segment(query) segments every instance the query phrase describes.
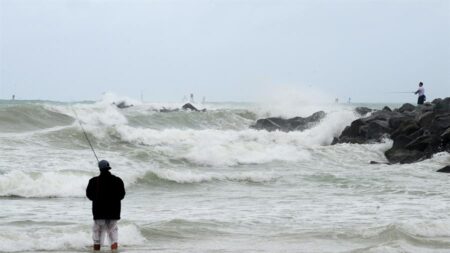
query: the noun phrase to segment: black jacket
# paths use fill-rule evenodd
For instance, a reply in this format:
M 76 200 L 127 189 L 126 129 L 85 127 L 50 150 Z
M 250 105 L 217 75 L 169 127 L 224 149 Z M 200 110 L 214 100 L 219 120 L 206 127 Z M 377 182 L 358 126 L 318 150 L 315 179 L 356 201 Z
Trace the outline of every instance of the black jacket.
M 89 183 L 86 190 L 86 197 L 92 201 L 92 209 L 94 220 L 103 219 L 113 219 L 117 220 L 120 219 L 121 207 L 121 201 L 125 195 L 125 191 L 123 181 L 118 177 L 113 175 L 108 171 L 104 171 L 98 176 L 90 179 Z

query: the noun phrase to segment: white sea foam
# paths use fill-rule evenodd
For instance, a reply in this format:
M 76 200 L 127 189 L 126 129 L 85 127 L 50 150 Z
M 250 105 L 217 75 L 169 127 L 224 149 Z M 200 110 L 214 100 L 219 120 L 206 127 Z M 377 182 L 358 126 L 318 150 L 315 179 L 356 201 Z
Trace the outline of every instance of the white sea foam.
M 80 104 L 75 107 L 76 111 L 78 117 L 85 126 L 86 128 L 101 127 L 107 126 L 127 124 L 129 122 L 124 115 L 120 111 L 117 107 L 109 105 L 94 105 L 95 107 L 91 105 L 86 105 Z
M 116 97 L 113 95 L 109 96 L 105 95 L 107 98 L 96 103 L 92 104 L 75 104 L 71 106 L 51 105 L 46 106 L 51 110 L 55 110 L 78 119 L 86 130 L 93 134 L 98 138 L 105 138 L 105 132 L 101 130 L 108 126 L 121 125 L 127 124 L 128 121 L 125 115 L 121 113 L 120 109 L 113 105 L 111 101 L 115 101 Z M 79 124 L 76 121 L 75 124 Z
M 275 161 L 287 161 L 292 162 L 310 159 L 310 153 L 307 148 L 316 145 L 329 145 L 333 138 L 339 134 L 348 123 L 357 117 L 352 111 L 345 111 L 332 112 L 316 126 L 311 129 L 300 132 L 291 132 L 287 133 L 277 131 L 273 132 L 250 130 L 235 131 L 231 130 L 225 131 L 207 129 L 203 130 L 181 129 L 173 129 L 157 130 L 133 127 L 123 124 L 114 126 L 113 135 L 121 140 L 139 145 L 147 145 L 169 156 L 188 160 L 194 163 L 205 165 L 218 166 L 226 165 L 231 166 L 242 164 L 260 164 Z
M 165 153 L 168 156 L 180 159 L 186 159 L 194 163 L 204 165 L 219 166 L 224 165 L 231 166 L 239 164 L 257 164 L 266 163 L 272 161 L 296 161 L 309 159 L 310 153 L 302 146 L 301 133 L 297 132 L 288 133 L 280 132 L 254 131 L 256 130 L 234 131 L 202 130 L 189 130 L 169 129 L 161 131 L 139 128 L 134 128 L 127 126 L 118 126 L 116 129 L 119 139 L 135 144 L 152 146 L 152 149 Z
M 420 245 L 415 246 L 403 241 L 397 241 L 399 242 L 384 243 L 386 244 L 374 246 L 369 248 L 364 248 L 363 250 L 359 251 L 354 251 L 356 252 L 379 253 L 414 253 L 418 252 L 423 253 L 446 253 L 448 252 L 448 248 L 432 248 L 420 247 Z
M 235 173 L 237 172 L 225 173 L 215 173 L 195 172 L 191 170 L 178 171 L 171 169 L 158 169 L 151 172 L 156 175 L 158 178 L 179 183 L 198 183 L 216 181 L 242 181 L 256 183 L 263 183 L 273 181 L 278 177 L 272 172 L 243 172 Z
M 99 174 L 96 164 L 92 159 L 84 160 L 75 159 L 72 161 L 64 161 L 60 160 L 48 161 L 33 161 L 27 166 L 16 166 L 16 169 L 0 173 L 0 196 L 15 196 L 29 198 L 68 197 L 84 197 L 87 185 L 90 178 Z M 148 163 L 144 166 L 136 162 L 131 162 L 127 159 L 117 156 L 109 156 L 110 163 L 113 168 L 112 173 L 121 177 L 126 187 L 131 187 L 148 171 L 154 168 L 155 165 Z M 32 165 L 35 163 L 41 163 L 41 165 Z M 108 152 L 103 154 L 108 157 Z
M 33 197 L 62 197 L 83 196 L 88 181 L 90 177 L 87 175 L 82 175 L 73 173 L 49 172 L 39 173 L 41 172 L 30 173 L 26 173 L 16 170 L 0 175 L 0 196 L 10 196 Z
M 61 171 L 47 172 L 37 172 L 27 173 L 20 171 L 12 171 L 0 175 L 0 196 L 6 197 L 13 196 L 32 198 L 65 197 L 84 197 L 85 191 L 88 181 L 93 176 L 89 173 L 78 173 Z M 270 182 L 278 177 L 272 172 L 229 172 L 225 170 L 221 173 L 217 172 L 210 172 L 186 170 L 162 169 L 154 168 L 150 166 L 145 168 L 141 165 L 141 169 L 126 166 L 118 170 L 113 171 L 124 180 L 126 188 L 130 187 L 149 172 L 164 180 L 180 183 L 196 183 L 216 181 L 241 181 L 259 183 Z
M 31 224 L 29 226 L 19 227 L 4 227 L 0 232 L 0 252 L 49 251 L 65 251 L 69 250 L 84 251 L 92 247 L 92 239 L 90 225 L 85 226 L 79 225 L 61 225 L 49 227 L 36 227 Z M 141 233 L 136 225 L 132 224 L 126 224 L 122 225 L 119 221 L 120 245 L 126 247 L 136 245 L 143 245 L 147 241 Z M 105 240 L 106 248 L 108 242 Z
M 422 237 L 435 238 L 446 237 L 446 238 L 450 237 L 450 219 L 441 219 L 438 221 L 429 221 L 425 222 L 420 220 L 410 221 L 400 226 L 403 230 L 413 235 Z
M 358 117 L 353 111 L 349 110 L 339 110 L 337 111 L 332 111 L 328 112 L 327 116 L 316 126 L 301 133 L 302 137 L 302 143 L 306 145 L 329 145 L 332 141 L 334 137 L 338 137 L 343 130 L 354 120 Z

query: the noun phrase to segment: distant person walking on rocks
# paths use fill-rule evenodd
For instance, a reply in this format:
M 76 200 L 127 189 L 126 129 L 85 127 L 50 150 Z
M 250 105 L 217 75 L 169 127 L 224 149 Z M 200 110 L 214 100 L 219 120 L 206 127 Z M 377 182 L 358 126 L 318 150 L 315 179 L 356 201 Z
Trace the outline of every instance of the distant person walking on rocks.
M 417 104 L 420 105 L 424 103 L 426 99 L 424 87 L 423 89 L 423 83 L 421 82 L 419 83 L 419 87 L 418 90 L 413 94 L 418 94 L 418 100 Z
M 121 201 L 125 195 L 125 191 L 123 182 L 119 177 L 112 175 L 109 171 L 111 168 L 107 160 L 101 160 L 98 164 L 100 171 L 100 175 L 90 179 L 86 190 L 86 195 L 92 202 L 92 211 L 94 220 L 93 231 L 94 251 L 99 251 L 107 233 L 111 246 L 111 250 L 118 250 L 118 232 L 117 221 L 120 220 L 121 206 Z

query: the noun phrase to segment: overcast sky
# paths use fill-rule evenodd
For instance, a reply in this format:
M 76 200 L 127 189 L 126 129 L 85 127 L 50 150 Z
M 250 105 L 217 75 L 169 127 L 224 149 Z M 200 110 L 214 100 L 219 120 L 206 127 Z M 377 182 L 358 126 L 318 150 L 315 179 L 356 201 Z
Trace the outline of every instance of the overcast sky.
M 99 0 L 0 0 L 0 98 L 10 98 L 13 93 L 20 99 L 47 99 L 64 101 L 83 100 L 96 100 L 106 91 L 138 99 L 142 90 L 146 101 L 177 101 L 192 92 L 198 97 L 206 96 L 208 101 L 256 101 L 261 94 L 277 90 L 295 90 L 300 93 L 307 89 L 316 89 L 345 102 L 350 96 L 354 102 L 416 102 L 413 94 L 391 93 L 415 90 L 419 81 L 424 81 L 428 100 L 438 97 L 450 96 L 450 0 L 338 0 L 332 1 L 302 0 L 147 0 L 106 1 Z

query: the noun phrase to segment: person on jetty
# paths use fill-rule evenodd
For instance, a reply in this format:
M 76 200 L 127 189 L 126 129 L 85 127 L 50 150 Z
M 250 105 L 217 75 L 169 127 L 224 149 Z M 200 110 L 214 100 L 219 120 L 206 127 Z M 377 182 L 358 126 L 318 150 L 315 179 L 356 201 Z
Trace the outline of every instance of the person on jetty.
M 98 164 L 100 171 L 100 175 L 90 179 L 86 190 L 86 195 L 88 199 L 92 201 L 92 210 L 94 222 L 93 229 L 93 239 L 94 243 L 93 247 L 94 251 L 99 251 L 104 240 L 106 233 L 111 244 L 111 250 L 118 250 L 118 232 L 117 221 L 120 220 L 121 206 L 121 201 L 125 195 L 125 189 L 122 179 L 110 173 L 111 168 L 107 160 L 101 160 Z
M 424 103 L 426 99 L 424 87 L 423 89 L 423 83 L 421 82 L 419 83 L 419 87 L 418 90 L 413 94 L 418 94 L 418 100 L 417 104 L 420 105 Z

